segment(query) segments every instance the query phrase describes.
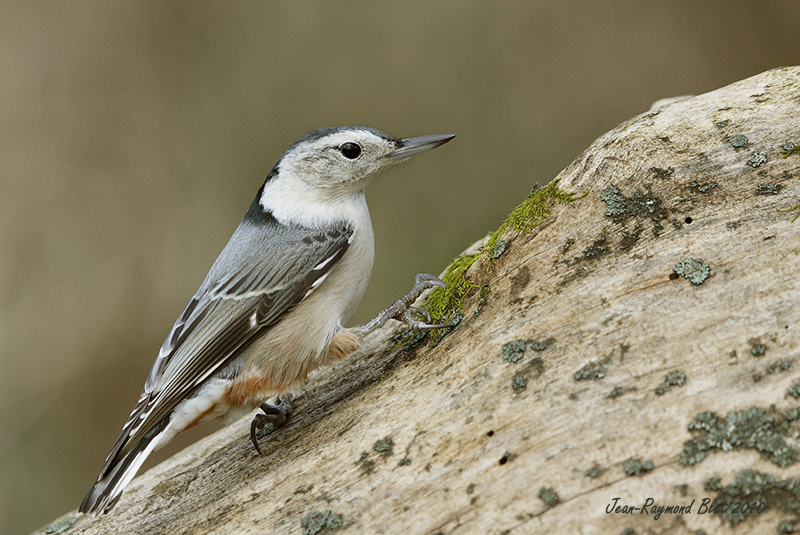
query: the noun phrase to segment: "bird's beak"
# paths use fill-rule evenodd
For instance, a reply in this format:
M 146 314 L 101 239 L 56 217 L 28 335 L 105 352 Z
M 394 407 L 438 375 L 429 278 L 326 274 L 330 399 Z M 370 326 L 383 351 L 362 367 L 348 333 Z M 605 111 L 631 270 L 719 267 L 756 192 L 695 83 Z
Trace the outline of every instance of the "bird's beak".
M 435 148 L 447 142 L 455 137 L 455 134 L 447 134 L 445 135 L 433 135 L 402 139 L 398 140 L 398 148 L 393 152 L 385 156 L 390 159 L 405 158 L 415 154 Z

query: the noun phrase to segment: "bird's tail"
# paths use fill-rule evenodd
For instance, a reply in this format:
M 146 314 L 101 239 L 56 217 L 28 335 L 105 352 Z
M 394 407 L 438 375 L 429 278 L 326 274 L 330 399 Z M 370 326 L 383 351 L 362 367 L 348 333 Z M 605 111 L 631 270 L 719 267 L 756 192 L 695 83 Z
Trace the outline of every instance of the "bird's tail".
M 125 488 L 130 482 L 148 456 L 158 444 L 166 426 L 162 425 L 155 429 L 153 433 L 149 433 L 134 447 L 123 456 L 107 464 L 95 483 L 85 497 L 79 508 L 79 512 L 95 516 L 109 512 L 117 502 Z

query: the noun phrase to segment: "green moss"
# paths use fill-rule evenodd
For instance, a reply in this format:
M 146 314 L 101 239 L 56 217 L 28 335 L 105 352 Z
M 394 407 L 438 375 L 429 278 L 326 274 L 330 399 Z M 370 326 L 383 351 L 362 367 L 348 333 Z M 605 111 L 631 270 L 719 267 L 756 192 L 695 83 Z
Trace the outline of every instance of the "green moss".
M 403 345 L 407 349 L 412 349 L 416 347 L 420 344 L 427 334 L 427 330 L 416 330 L 408 328 L 407 329 L 403 329 L 392 337 L 392 342 L 386 349 L 387 352 L 391 351 L 399 345 Z
M 457 257 L 448 268 L 442 279 L 446 286 L 445 288 L 436 288 L 427 301 L 426 305 L 434 322 L 439 322 L 450 310 L 460 310 L 463 300 L 471 290 L 479 285 L 463 277 L 471 265 L 485 252 L 489 255 L 490 264 L 500 256 L 501 250 L 505 251 L 505 246 L 497 247 L 500 236 L 509 229 L 525 232 L 529 232 L 552 214 L 552 208 L 557 204 L 566 204 L 575 200 L 576 196 L 558 189 L 556 180 L 543 187 L 534 187 L 526 199 L 516 208 L 511 213 L 496 231 L 492 235 L 487 243 L 479 253 Z
M 535 186 L 525 200 L 513 210 L 497 230 L 493 233 L 484 249 L 492 252 L 498 240 L 503 233 L 510 229 L 522 232 L 529 232 L 538 226 L 543 220 L 552 215 L 552 208 L 557 204 L 566 204 L 577 199 L 576 195 L 559 190 L 555 180 L 543 187 Z
M 437 287 L 427 300 L 426 305 L 434 323 L 438 322 L 447 312 L 451 308 L 460 309 L 464 298 L 472 288 L 477 287 L 475 283 L 466 279 L 464 275 L 481 253 L 457 257 L 450 265 L 442 278 L 446 288 Z
M 798 212 L 795 216 L 791 221 L 791 222 L 795 222 L 800 216 L 800 204 L 798 204 L 790 208 L 779 210 L 781 212 L 792 212 L 796 211 Z
M 785 158 L 791 155 L 800 155 L 800 145 L 796 146 L 792 144 L 785 145 L 783 150 L 780 151 L 780 154 Z

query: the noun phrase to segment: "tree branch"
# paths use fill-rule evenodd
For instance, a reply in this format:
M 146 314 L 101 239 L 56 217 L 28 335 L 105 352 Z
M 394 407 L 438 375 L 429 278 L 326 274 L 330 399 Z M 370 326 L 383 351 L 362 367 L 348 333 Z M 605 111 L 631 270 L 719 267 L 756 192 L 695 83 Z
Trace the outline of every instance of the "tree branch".
M 619 533 L 628 528 L 675 533 L 734 533 L 730 525 L 740 517 L 701 513 L 702 500 L 766 502 L 767 512 L 744 516 L 747 532 L 775 533 L 780 522 L 800 519 L 791 477 L 800 479 L 798 392 L 790 389 L 800 378 L 800 223 L 791 223 L 800 193 L 800 155 L 791 153 L 791 142 L 800 146 L 800 67 L 773 70 L 710 93 L 665 106 L 633 118 L 598 139 L 557 178 L 553 191 L 574 195 L 565 205 L 545 196 L 531 201 L 466 269 L 461 323 L 431 349 L 429 337 L 410 347 L 392 342 L 396 322 L 372 333 L 358 353 L 313 375 L 288 424 L 260 442 L 265 454 L 259 457 L 248 440 L 248 418 L 207 437 L 136 479 L 111 514 L 98 519 L 82 518 L 63 533 L 242 533 L 467 533 Z M 690 512 L 606 513 L 616 497 L 618 506 L 693 505 Z

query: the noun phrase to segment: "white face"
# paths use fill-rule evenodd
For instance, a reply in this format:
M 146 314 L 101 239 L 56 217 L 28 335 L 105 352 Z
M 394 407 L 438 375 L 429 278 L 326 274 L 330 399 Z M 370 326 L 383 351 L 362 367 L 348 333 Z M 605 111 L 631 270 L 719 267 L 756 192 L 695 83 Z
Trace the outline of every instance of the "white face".
M 285 153 L 279 164 L 279 180 L 301 180 L 309 186 L 325 190 L 336 196 L 363 191 L 375 177 L 385 170 L 406 158 L 387 158 L 399 148 L 396 140 L 384 138 L 367 130 L 354 129 L 333 133 L 320 138 L 300 142 Z
M 399 139 L 366 127 L 338 127 L 320 129 L 303 137 L 286 151 L 265 182 L 259 200 L 260 206 L 284 224 L 319 225 L 334 221 L 361 221 L 365 227 L 369 227 L 369 216 L 363 192 L 370 182 L 388 168 L 407 160 L 410 156 L 436 147 L 452 139 L 453 135 L 424 136 L 406 139 Z

